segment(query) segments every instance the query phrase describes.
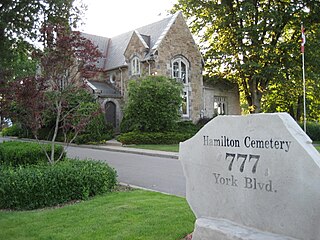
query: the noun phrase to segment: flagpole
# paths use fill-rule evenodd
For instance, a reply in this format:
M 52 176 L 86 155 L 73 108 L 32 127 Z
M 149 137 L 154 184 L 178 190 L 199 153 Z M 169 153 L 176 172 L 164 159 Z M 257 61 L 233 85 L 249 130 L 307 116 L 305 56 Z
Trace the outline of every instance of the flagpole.
M 301 27 L 302 41 L 301 45 L 302 63 L 302 68 L 303 86 L 303 108 L 304 130 L 306 133 L 306 124 L 307 120 L 306 111 L 306 90 L 305 73 L 305 64 L 304 51 L 304 47 L 306 40 L 304 30 L 305 32 L 304 26 L 303 28 L 303 23 L 301 23 Z
M 303 100 L 304 116 L 304 130 L 306 133 L 306 121 L 307 123 L 306 118 L 306 90 L 305 75 L 305 71 L 304 56 L 304 51 L 302 54 L 302 63 L 303 79 Z

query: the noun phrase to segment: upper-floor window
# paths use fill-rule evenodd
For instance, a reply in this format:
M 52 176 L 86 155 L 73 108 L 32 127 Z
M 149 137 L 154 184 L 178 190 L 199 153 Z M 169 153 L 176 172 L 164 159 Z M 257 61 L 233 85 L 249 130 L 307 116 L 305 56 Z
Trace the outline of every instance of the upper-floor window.
M 130 75 L 140 75 L 140 60 L 136 55 L 131 61 L 131 70 L 132 74 Z
M 184 83 L 182 84 L 187 84 L 188 82 L 188 64 L 186 60 L 180 57 L 175 59 L 174 59 L 172 63 L 172 77 L 176 79 L 180 79 L 179 80 Z

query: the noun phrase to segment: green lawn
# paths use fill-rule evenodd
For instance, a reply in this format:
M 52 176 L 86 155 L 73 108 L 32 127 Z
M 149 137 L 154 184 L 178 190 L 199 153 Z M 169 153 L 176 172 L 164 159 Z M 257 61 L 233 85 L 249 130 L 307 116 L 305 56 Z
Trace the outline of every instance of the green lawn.
M 145 144 L 143 145 L 132 145 L 127 147 L 129 147 L 142 149 L 155 150 L 165 151 L 174 152 L 179 152 L 179 144 L 165 145 L 158 144 L 160 145 L 152 144 Z
M 320 153 L 320 146 L 315 146 L 315 147 Z
M 115 192 L 102 196 L 96 197 L 90 200 L 60 208 L 56 208 L 40 210 L 15 212 L 0 211 L 0 239 L 13 240 L 29 240 L 34 239 L 53 240 L 76 239 L 74 240 L 101 239 L 116 240 L 148 239 L 152 240 L 157 239 L 167 240 L 181 239 L 193 230 L 195 218 L 186 201 L 184 198 L 166 195 L 158 193 L 139 190 L 124 192 Z

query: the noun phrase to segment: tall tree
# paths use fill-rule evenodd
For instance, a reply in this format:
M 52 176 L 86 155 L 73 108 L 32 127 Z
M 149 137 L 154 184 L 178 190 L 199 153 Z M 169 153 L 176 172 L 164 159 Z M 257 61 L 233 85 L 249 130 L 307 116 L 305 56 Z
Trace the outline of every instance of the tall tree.
M 41 34 L 40 31 L 41 27 L 49 22 L 63 24 L 66 26 L 75 26 L 79 20 L 85 7 L 81 2 L 81 0 L 2 0 L 0 3 L 0 84 L 0 128 L 4 117 L 2 112 L 5 87 L 8 81 L 27 76 L 35 73 L 35 62 L 32 58 L 31 54 L 35 47 L 37 47 L 30 43 L 35 43 Z
M 287 66 L 286 59 L 299 56 L 300 24 L 302 20 L 306 25 L 311 26 L 320 22 L 320 2 L 317 0 L 297 0 L 295 1 L 287 0 L 214 0 L 210 1 L 202 0 L 179 0 L 175 6 L 174 10 L 181 10 L 189 20 L 193 33 L 197 35 L 200 39 L 201 45 L 207 64 L 207 72 L 211 75 L 219 75 L 228 80 L 237 82 L 248 104 L 251 113 L 261 112 L 261 101 L 271 81 L 277 82 L 277 79 L 284 77 L 282 73 L 293 66 Z
M 98 113 L 97 108 L 93 106 L 91 101 L 85 106 L 82 101 L 75 102 L 74 97 L 82 93 L 86 78 L 92 77 L 99 72 L 95 65 L 101 54 L 97 48 L 91 41 L 81 36 L 80 32 L 71 31 L 70 28 L 62 25 L 47 25 L 42 29 L 43 36 L 50 36 L 50 46 L 39 53 L 40 64 L 40 70 L 37 76 L 33 75 L 29 77 L 15 80 L 8 85 L 10 91 L 6 91 L 5 98 L 11 117 L 17 120 L 25 126 L 29 128 L 37 139 L 40 128 L 44 126 L 49 116 L 53 116 L 54 122 L 53 134 L 51 140 L 51 155 L 47 157 L 50 163 L 53 163 L 60 159 L 54 159 L 54 147 L 59 129 L 64 133 L 64 141 L 69 143 L 73 141 L 81 131 L 85 129 L 86 124 Z M 70 133 L 72 133 L 71 139 L 68 139 Z M 47 41 L 47 37 L 41 40 Z

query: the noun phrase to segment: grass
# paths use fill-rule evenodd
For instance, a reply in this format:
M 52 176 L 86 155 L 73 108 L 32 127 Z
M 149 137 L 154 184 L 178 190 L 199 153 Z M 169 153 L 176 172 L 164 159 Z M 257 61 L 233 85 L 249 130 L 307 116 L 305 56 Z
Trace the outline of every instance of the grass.
M 315 147 L 320 153 L 320 146 L 315 146 Z
M 75 239 L 79 240 L 94 239 L 122 240 L 143 239 L 158 239 L 167 240 L 181 239 L 193 230 L 195 218 L 184 198 L 166 195 L 158 193 L 138 190 L 123 192 L 114 192 L 79 203 L 58 208 L 16 212 L 0 211 L 0 239 L 13 240 L 33 240 L 37 239 L 46 240 Z
M 154 144 L 142 144 L 140 145 L 132 145 L 127 147 L 129 147 L 141 149 L 155 150 L 164 151 L 175 152 L 179 152 L 179 144 L 165 145 L 158 144 L 160 145 Z

